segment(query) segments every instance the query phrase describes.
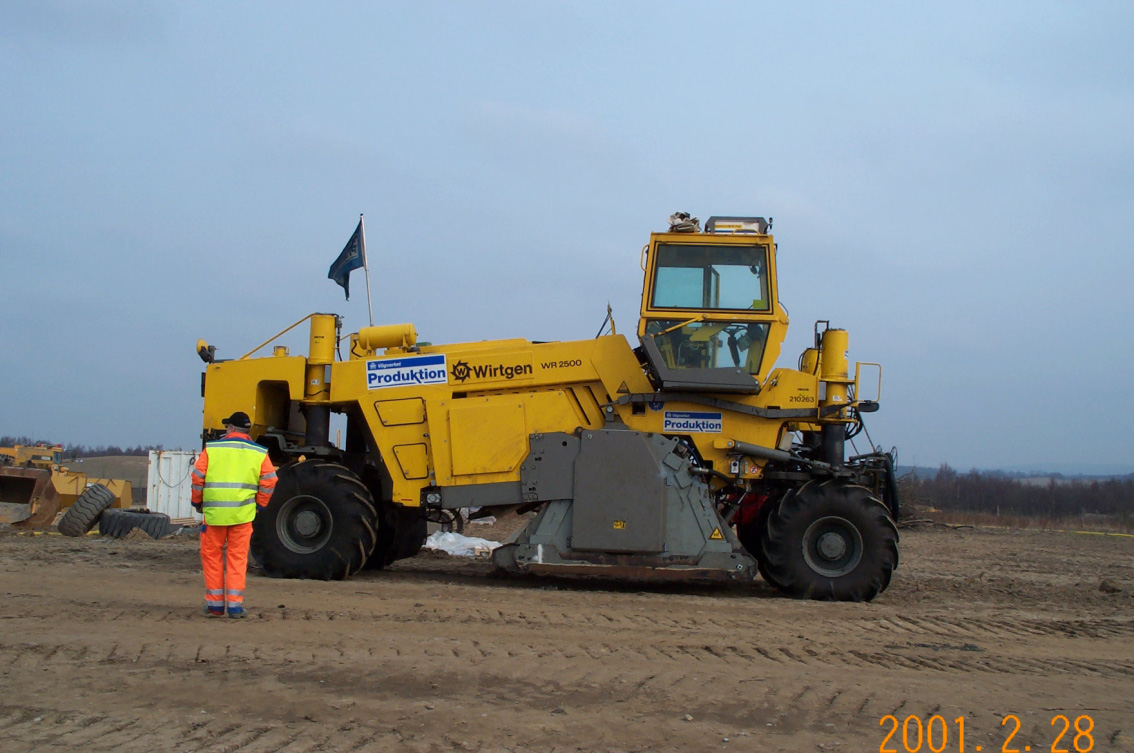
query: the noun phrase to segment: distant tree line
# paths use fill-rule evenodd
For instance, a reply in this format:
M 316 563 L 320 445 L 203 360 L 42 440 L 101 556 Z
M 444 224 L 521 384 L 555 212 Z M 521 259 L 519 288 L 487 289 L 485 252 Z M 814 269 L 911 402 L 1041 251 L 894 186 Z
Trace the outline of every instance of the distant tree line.
M 80 444 L 68 443 L 63 445 L 64 459 L 69 460 L 91 457 L 116 456 L 147 456 L 150 450 L 163 451 L 163 445 L 153 445 L 128 447 L 124 448 L 116 445 L 101 445 L 89 446 Z M 0 439 L 0 446 L 11 447 L 17 445 L 34 446 L 38 444 L 53 446 L 54 442 L 34 439 L 26 436 L 12 436 L 2 435 Z
M 899 480 L 903 504 L 943 510 L 1055 518 L 1091 514 L 1114 515 L 1127 520 L 1134 516 L 1134 476 L 1099 479 L 1051 479 L 1044 483 L 1029 483 L 1020 479 L 976 471 L 960 473 L 943 464 L 934 475 L 912 472 Z

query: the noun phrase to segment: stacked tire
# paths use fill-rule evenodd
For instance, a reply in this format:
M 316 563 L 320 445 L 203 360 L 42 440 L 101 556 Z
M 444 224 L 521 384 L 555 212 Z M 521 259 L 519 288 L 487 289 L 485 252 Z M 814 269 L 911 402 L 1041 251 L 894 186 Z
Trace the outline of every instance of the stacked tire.
M 103 484 L 93 484 L 85 490 L 64 514 L 57 527 L 61 534 L 72 537 L 83 536 L 98 524 L 100 534 L 120 539 L 138 528 L 156 540 L 173 532 L 169 516 L 162 513 L 116 509 L 112 509 L 116 496 Z
M 141 530 L 154 539 L 159 539 L 169 534 L 172 528 L 169 516 L 162 513 L 115 509 L 107 509 L 101 516 L 99 522 L 99 531 L 100 535 L 121 539 L 135 529 Z

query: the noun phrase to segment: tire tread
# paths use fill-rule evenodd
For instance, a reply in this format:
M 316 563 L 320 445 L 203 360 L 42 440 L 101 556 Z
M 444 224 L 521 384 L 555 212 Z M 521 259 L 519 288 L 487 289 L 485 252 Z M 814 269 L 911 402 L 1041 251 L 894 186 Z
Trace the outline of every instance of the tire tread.
M 171 523 L 168 515 L 156 512 L 111 509 L 104 512 L 99 521 L 99 534 L 119 539 L 123 538 L 133 530 L 139 529 L 154 539 L 159 539 L 171 533 Z

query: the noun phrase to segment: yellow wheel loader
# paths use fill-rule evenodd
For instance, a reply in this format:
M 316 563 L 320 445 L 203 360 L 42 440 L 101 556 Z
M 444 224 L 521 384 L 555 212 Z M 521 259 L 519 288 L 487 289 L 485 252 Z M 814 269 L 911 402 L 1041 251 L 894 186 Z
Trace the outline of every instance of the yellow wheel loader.
M 580 342 L 535 342 L 519 339 L 438 345 L 420 344 L 412 324 L 372 326 L 342 337 L 340 317 L 328 313 L 308 316 L 310 332 L 308 355 L 294 356 L 278 345 L 271 356 L 217 360 L 215 348 L 201 340 L 204 441 L 223 434 L 222 418 L 239 409 L 251 414 L 253 438 L 267 447 L 281 471 L 272 503 L 254 522 L 253 553 L 270 576 L 333 579 L 412 556 L 422 547 L 427 517 L 462 508 L 508 506 L 537 514 L 493 555 L 496 566 L 510 572 L 752 581 L 758 573 L 785 594 L 814 599 L 870 600 L 886 588 L 898 563 L 897 499 L 892 456 L 875 449 L 847 458 L 845 440 L 862 429 L 862 415 L 878 409 L 877 390 L 860 398 L 860 375 L 882 376 L 876 364 L 848 365 L 848 334 L 821 321 L 795 369 L 774 368 L 789 322 L 778 296 L 775 242 L 763 217 L 712 217 L 705 225 L 676 214 L 667 232 L 653 233 L 643 252 L 644 286 L 635 345 L 615 332 Z M 346 435 L 341 450 L 328 440 L 331 413 L 346 415 Z

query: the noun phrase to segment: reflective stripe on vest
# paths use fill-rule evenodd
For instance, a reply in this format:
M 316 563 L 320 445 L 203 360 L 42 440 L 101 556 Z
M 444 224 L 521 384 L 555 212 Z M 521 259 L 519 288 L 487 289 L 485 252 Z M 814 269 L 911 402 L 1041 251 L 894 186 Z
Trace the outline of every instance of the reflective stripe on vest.
M 259 486 L 261 467 L 268 450 L 248 440 L 228 438 L 206 444 L 208 455 L 208 465 L 203 489 L 202 504 L 206 525 L 233 525 L 250 522 L 255 518 L 256 508 L 255 498 Z

